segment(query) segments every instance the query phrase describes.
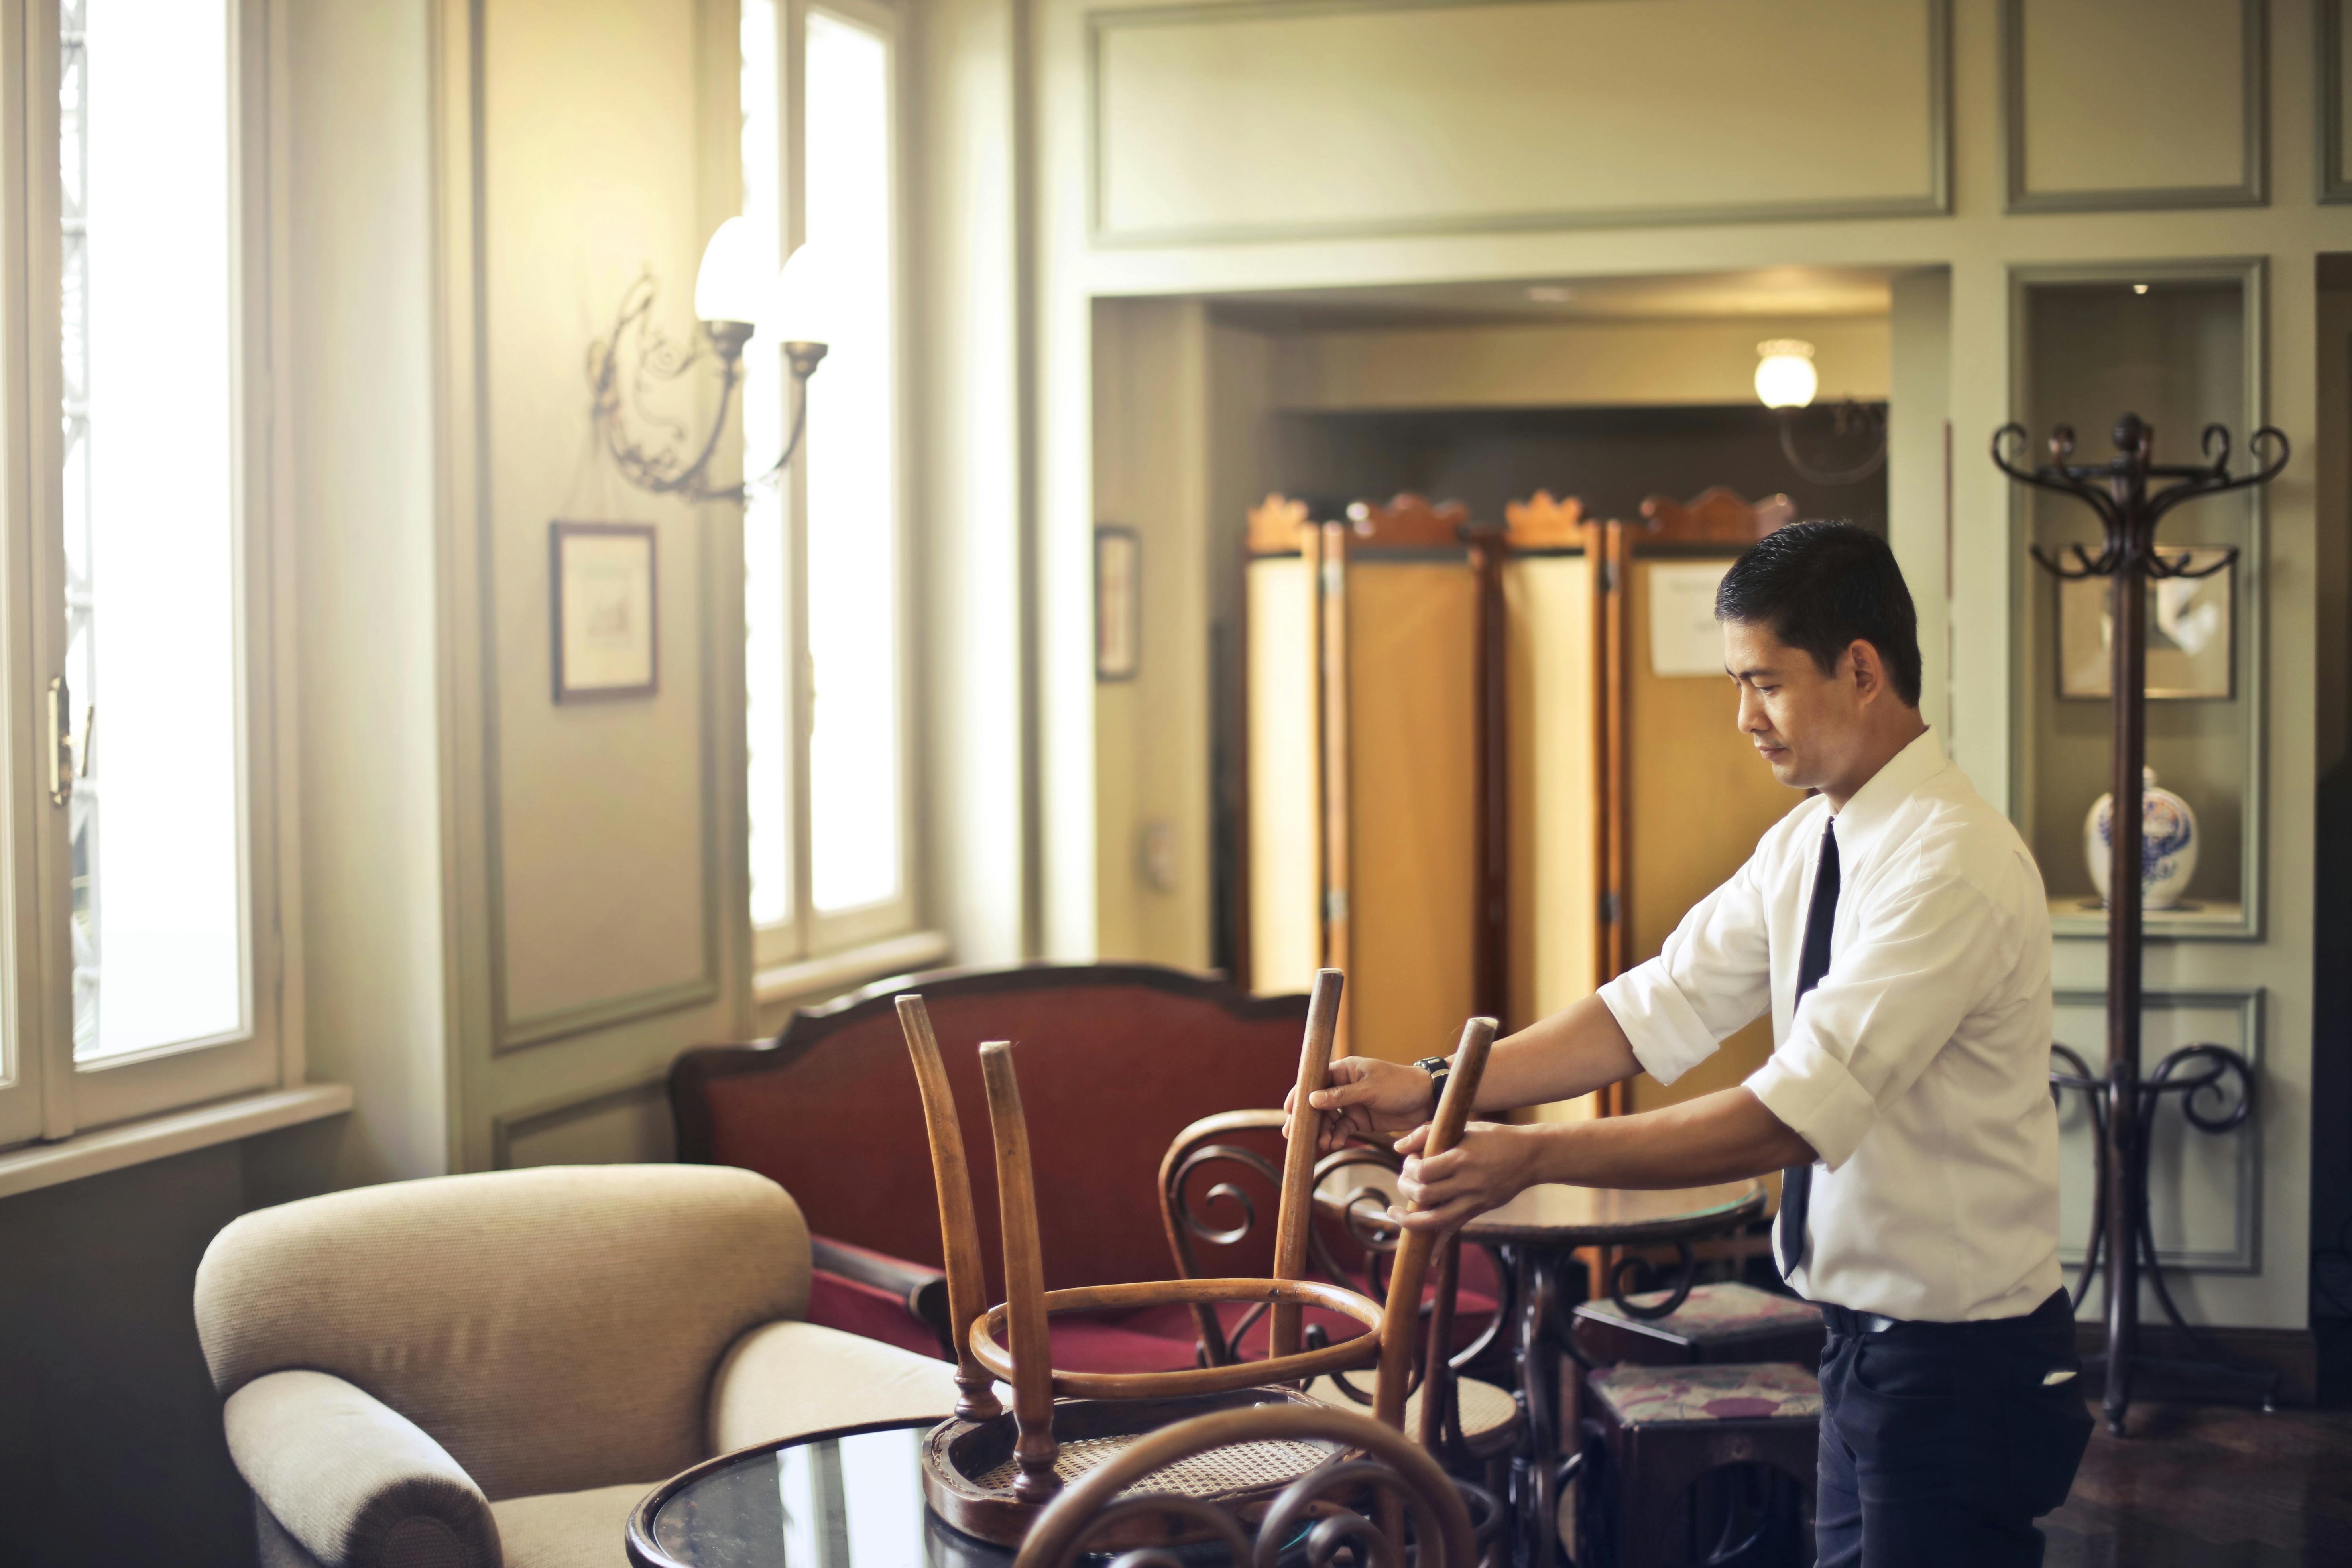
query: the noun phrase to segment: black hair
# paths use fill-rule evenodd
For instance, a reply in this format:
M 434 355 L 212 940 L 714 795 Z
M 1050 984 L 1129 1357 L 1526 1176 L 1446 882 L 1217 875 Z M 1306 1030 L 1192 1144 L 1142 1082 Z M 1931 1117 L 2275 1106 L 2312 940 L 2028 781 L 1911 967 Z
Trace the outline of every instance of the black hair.
M 1881 536 L 1849 522 L 1806 521 L 1783 527 L 1749 546 L 1724 574 L 1716 598 L 1716 618 L 1765 627 L 1781 643 L 1808 653 L 1824 676 L 1834 674 L 1838 660 L 1856 639 L 1870 642 L 1886 666 L 1894 689 L 1907 707 L 1918 706 L 1922 667 L 1915 606 L 1892 551 Z

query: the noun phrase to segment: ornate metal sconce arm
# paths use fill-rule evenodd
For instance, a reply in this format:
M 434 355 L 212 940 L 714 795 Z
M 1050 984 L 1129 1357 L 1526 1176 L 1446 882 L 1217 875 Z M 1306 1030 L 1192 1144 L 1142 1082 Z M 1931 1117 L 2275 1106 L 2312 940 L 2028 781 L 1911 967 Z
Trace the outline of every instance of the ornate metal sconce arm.
M 652 320 L 657 286 L 646 273 L 625 294 L 613 331 L 590 348 L 586 371 L 592 392 L 592 421 L 599 440 L 624 477 L 642 489 L 696 500 L 741 503 L 752 487 L 772 480 L 788 466 L 803 436 L 806 414 L 805 384 L 827 352 L 824 343 L 782 344 L 796 387 L 794 419 L 781 458 L 763 473 L 734 485 L 712 486 L 706 479 L 742 378 L 742 354 L 753 331 L 748 323 L 723 321 L 702 323 L 707 345 L 682 347 L 668 338 Z M 710 358 L 719 363 L 719 403 L 708 436 L 689 458 L 686 454 L 689 433 L 684 423 L 650 408 L 647 395 L 656 384 L 681 380 Z M 650 447 L 630 431 L 633 417 L 670 437 Z

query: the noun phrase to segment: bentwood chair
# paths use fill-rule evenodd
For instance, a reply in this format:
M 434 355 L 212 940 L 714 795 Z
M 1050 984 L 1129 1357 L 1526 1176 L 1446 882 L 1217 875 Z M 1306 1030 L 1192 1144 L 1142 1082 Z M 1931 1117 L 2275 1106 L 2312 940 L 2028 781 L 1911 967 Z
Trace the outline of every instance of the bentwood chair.
M 940 1052 L 919 996 L 898 1003 L 924 1104 L 940 1198 L 950 1310 L 958 1356 L 959 1422 L 936 1431 L 925 1447 L 925 1484 L 933 1505 L 951 1524 L 992 1540 L 1016 1539 L 1061 1486 L 1185 1409 L 1170 1402 L 1258 1392 L 1242 1402 L 1304 1402 L 1272 1386 L 1377 1364 L 1375 1414 L 1392 1429 L 1402 1429 L 1418 1316 L 1414 1304 L 1394 1311 L 1353 1290 L 1304 1278 L 1314 1140 L 1300 1137 L 1287 1148 L 1272 1279 L 1165 1280 L 1045 1290 L 1028 1134 L 1009 1041 L 980 1047 L 994 1140 L 1004 1248 L 1005 1303 L 983 1309 L 977 1233 L 961 1133 Z M 1272 1307 L 1269 1357 L 1254 1363 L 1150 1373 L 1084 1373 L 1053 1367 L 1046 1320 L 1054 1313 L 1233 1300 Z M 1480 1018 L 1466 1026 L 1457 1068 L 1431 1133 L 1434 1150 L 1459 1138 L 1495 1025 Z M 1337 970 L 1318 973 L 1297 1080 L 1302 1096 L 1325 1084 L 1342 981 Z M 1408 1232 L 1391 1274 L 1391 1301 L 1418 1304 L 1432 1250 L 1427 1232 Z M 1358 1336 L 1318 1349 L 1301 1349 L 1301 1310 L 1318 1306 L 1362 1326 Z M 1296 1479 L 1297 1468 L 1274 1475 L 1263 1466 L 1235 1472 L 1202 1495 L 1246 1498 Z M 991 1384 L 1004 1381 L 1014 1395 L 1009 1429 Z M 1060 1419 L 1086 1436 L 1066 1451 L 1055 1434 Z M 1124 1416 L 1102 1406 L 1132 1404 Z
M 1142 1437 L 1075 1483 L 1039 1515 L 1018 1556 L 1014 1568 L 1069 1568 L 1087 1551 L 1104 1551 L 1108 1538 L 1134 1537 L 1138 1521 L 1157 1521 L 1162 1541 L 1192 1536 L 1218 1542 L 1233 1563 L 1272 1563 L 1292 1537 L 1307 1534 L 1308 1560 L 1328 1563 L 1345 1544 L 1357 1563 L 1400 1564 L 1411 1560 L 1417 1568 L 1471 1568 L 1476 1559 L 1471 1521 L 1460 1492 L 1427 1453 L 1389 1426 L 1348 1411 L 1309 1405 L 1257 1407 L 1194 1416 Z M 1308 1447 L 1328 1456 L 1289 1485 L 1255 1519 L 1256 1544 L 1251 1542 L 1249 1521 L 1196 1495 L 1192 1477 L 1230 1468 L 1237 1456 L 1279 1445 Z M 1174 1562 L 1173 1555 L 1138 1553 L 1125 1561 Z
M 1520 1435 L 1523 1416 L 1510 1390 L 1462 1373 L 1499 1339 L 1500 1315 L 1487 1303 L 1486 1330 L 1465 1344 L 1457 1343 L 1464 1254 L 1456 1233 L 1434 1254 L 1434 1285 L 1419 1308 L 1430 1323 L 1419 1386 L 1407 1396 L 1405 1426 L 1449 1467 L 1467 1472 L 1488 1470 L 1510 1453 Z M 1202 1119 L 1178 1134 L 1162 1161 L 1160 1187 L 1162 1219 L 1180 1279 L 1201 1277 L 1200 1243 L 1228 1248 L 1244 1240 L 1256 1223 L 1255 1204 L 1233 1177 L 1246 1173 L 1271 1183 L 1275 1169 L 1261 1152 L 1236 1140 L 1282 1129 L 1281 1110 L 1244 1110 Z M 1395 1204 L 1394 1179 L 1403 1162 L 1385 1145 L 1358 1142 L 1320 1156 L 1310 1173 L 1314 1211 L 1308 1235 L 1309 1258 L 1326 1279 L 1381 1295 L 1381 1266 L 1393 1257 L 1403 1234 L 1385 1215 Z M 1193 1308 L 1203 1364 L 1241 1362 L 1254 1322 L 1246 1317 L 1229 1331 L 1205 1306 Z M 1304 1392 L 1335 1407 L 1362 1409 L 1372 1405 L 1374 1394 L 1337 1373 L 1311 1382 Z M 1221 1227 L 1205 1214 L 1222 1199 L 1239 1212 L 1236 1224 Z M 1311 1344 L 1334 1325 L 1310 1321 L 1307 1335 Z M 1349 1250 L 1361 1257 L 1355 1268 L 1344 1259 Z M 1199 1191 L 1213 1176 L 1226 1176 Z

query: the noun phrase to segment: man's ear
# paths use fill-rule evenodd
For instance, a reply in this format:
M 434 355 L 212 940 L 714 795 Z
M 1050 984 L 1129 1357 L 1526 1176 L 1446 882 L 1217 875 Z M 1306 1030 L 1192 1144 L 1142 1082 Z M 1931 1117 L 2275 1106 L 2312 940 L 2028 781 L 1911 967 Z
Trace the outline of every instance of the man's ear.
M 1886 689 L 1886 674 L 1884 664 L 1874 644 L 1863 639 L 1855 639 L 1849 647 L 1845 655 L 1851 666 L 1849 677 L 1859 697 L 1866 700 Z

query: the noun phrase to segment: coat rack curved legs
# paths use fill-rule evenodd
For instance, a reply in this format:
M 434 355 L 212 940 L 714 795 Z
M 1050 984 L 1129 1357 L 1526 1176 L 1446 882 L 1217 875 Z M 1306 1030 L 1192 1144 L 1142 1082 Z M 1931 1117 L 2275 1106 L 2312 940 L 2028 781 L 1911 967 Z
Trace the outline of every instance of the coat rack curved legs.
M 2200 1133 L 2216 1135 L 2238 1129 L 2252 1118 L 2254 1078 L 2251 1065 L 2239 1053 L 2218 1044 L 2200 1042 L 2169 1052 L 2137 1087 L 2139 1103 L 2128 1136 L 2141 1177 L 2132 1184 L 2129 1230 L 2137 1238 L 2134 1265 L 2128 1271 L 2146 1282 L 2172 1326 L 2201 1360 L 2154 1357 L 2137 1352 L 2117 1363 L 2099 1354 L 2085 1359 L 2106 1363 L 2108 1414 L 2111 1426 L 2120 1426 L 2121 1413 L 2128 1406 L 2134 1372 L 2220 1383 L 2254 1394 L 2265 1411 L 2275 1411 L 2282 1375 L 2274 1369 L 2247 1367 L 2233 1363 L 2185 1319 L 2170 1293 L 2157 1250 L 2145 1171 L 2157 1114 L 2165 1096 L 2178 1094 L 2184 1120 Z M 2070 1300 L 2078 1310 L 2094 1283 L 2110 1261 L 2105 1255 L 2109 1202 L 2126 1195 L 2109 1177 L 2108 1131 L 2112 1113 L 2108 1081 L 2092 1074 L 2081 1056 L 2063 1045 L 2052 1048 L 2068 1070 L 2050 1072 L 2053 1100 L 2071 1090 L 2083 1094 L 2098 1141 L 2097 1182 L 2089 1241 Z M 2210 1093 L 2218 1110 L 2200 1105 L 2200 1097 Z M 2183 1077 L 2193 1065 L 2202 1069 Z

